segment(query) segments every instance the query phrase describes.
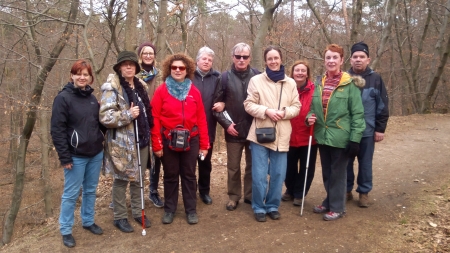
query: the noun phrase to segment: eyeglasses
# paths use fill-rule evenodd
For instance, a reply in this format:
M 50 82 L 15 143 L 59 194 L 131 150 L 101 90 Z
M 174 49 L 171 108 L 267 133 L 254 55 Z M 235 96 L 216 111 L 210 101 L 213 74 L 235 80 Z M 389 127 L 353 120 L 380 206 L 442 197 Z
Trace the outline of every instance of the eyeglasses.
M 185 71 L 186 69 L 186 67 L 184 66 L 171 66 L 171 70 L 174 70 L 175 71 L 179 69 L 181 71 Z
M 238 55 L 234 55 L 234 56 L 236 60 L 240 60 L 242 57 L 243 60 L 247 60 L 250 56 Z
M 153 53 L 142 53 L 142 56 L 152 56 L 155 54 Z

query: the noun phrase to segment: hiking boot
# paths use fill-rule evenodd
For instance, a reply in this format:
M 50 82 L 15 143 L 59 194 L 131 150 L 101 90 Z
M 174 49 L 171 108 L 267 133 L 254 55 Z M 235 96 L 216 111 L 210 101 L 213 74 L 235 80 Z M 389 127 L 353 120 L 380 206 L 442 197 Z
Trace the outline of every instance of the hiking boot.
M 188 224 L 193 225 L 193 224 L 197 224 L 198 222 L 198 217 L 196 213 L 190 213 L 192 214 L 187 214 L 187 220 Z
M 66 247 L 71 248 L 75 246 L 76 245 L 74 237 L 73 238 L 72 234 L 67 234 L 69 235 L 62 235 L 63 241 L 63 243 Z
M 324 213 L 330 210 L 328 209 L 324 206 L 322 205 L 317 205 L 319 206 L 314 206 L 313 211 L 315 213 Z
M 94 222 L 92 225 L 88 226 L 83 226 L 83 228 L 87 230 L 96 235 L 100 235 L 103 234 L 103 230 L 97 225 Z
M 162 219 L 162 223 L 165 224 L 171 224 L 173 222 L 174 214 L 174 213 L 169 212 L 165 212 Z
M 213 204 L 212 203 L 212 198 L 208 195 L 210 194 L 199 194 L 200 198 L 204 204 L 209 205 Z
M 282 195 L 281 200 L 284 201 L 290 201 L 294 199 L 294 197 L 290 194 L 286 192 Z
M 327 213 L 323 216 L 323 219 L 327 221 L 331 221 L 336 220 L 342 217 L 343 217 L 344 213 L 345 212 L 331 212 L 331 211 Z
M 265 218 L 266 214 L 264 213 L 255 213 L 254 215 L 256 220 L 259 222 L 265 222 L 266 220 L 266 216 Z
M 237 207 L 238 203 L 237 201 L 229 200 L 229 201 L 226 206 L 226 209 L 229 211 L 234 211 Z
M 149 197 L 150 200 L 154 205 L 155 206 L 159 208 L 163 207 L 164 205 L 164 203 L 160 197 L 158 191 L 151 191 Z
M 359 199 L 358 206 L 364 208 L 370 207 L 369 206 L 369 204 L 368 193 L 359 193 Z
M 353 196 L 351 191 L 349 192 L 347 192 L 346 195 L 346 200 L 348 201 L 353 200 Z
M 145 214 L 144 216 L 144 224 L 145 228 L 147 228 L 151 227 L 151 223 L 147 218 Z M 135 217 L 134 220 L 140 224 L 141 227 L 142 225 L 142 218 L 140 215 L 139 217 Z
M 301 206 L 302 204 L 302 199 L 300 198 L 294 198 L 293 205 L 296 206 Z
M 114 220 L 114 225 L 121 231 L 125 233 L 130 233 L 134 231 L 133 227 L 130 225 L 127 219 L 121 219 L 117 220 Z
M 269 217 L 273 220 L 277 220 L 280 219 L 281 215 L 278 211 L 273 211 L 268 213 Z

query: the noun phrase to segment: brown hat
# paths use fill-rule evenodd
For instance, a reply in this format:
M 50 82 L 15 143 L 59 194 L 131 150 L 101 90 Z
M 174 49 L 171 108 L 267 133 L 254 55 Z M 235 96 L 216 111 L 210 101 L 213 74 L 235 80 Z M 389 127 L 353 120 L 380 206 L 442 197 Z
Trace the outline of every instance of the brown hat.
M 136 73 L 139 73 L 141 69 L 139 64 L 138 61 L 137 54 L 131 51 L 123 51 L 121 52 L 120 52 L 117 58 L 117 62 L 113 67 L 114 71 L 119 74 L 119 69 L 122 62 L 127 61 L 132 61 L 134 64 L 135 62 L 136 69 Z

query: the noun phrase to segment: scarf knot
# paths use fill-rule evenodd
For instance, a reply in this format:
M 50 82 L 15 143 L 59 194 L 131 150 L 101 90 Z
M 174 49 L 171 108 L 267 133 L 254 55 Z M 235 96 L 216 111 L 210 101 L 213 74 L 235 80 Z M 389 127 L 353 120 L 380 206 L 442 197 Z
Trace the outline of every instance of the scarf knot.
M 273 71 L 266 67 L 266 73 L 269 78 L 270 79 L 274 82 L 276 83 L 277 82 L 284 79 L 285 77 L 285 70 L 284 65 L 281 65 L 280 68 L 281 69 L 277 71 Z

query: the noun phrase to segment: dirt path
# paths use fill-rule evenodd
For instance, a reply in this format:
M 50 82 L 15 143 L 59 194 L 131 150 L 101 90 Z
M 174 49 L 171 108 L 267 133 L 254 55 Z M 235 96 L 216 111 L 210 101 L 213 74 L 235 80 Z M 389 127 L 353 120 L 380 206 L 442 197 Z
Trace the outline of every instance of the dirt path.
M 292 202 L 283 202 L 280 208 L 281 220 L 259 223 L 254 220 L 250 205 L 241 202 L 234 212 L 225 211 L 226 198 L 226 178 L 225 153 L 216 152 L 214 160 L 217 164 L 214 168 L 211 195 L 213 199 L 213 205 L 207 206 L 198 201 L 199 224 L 192 226 L 186 223 L 183 206 L 180 201 L 173 225 L 161 225 L 162 209 L 157 209 L 146 200 L 146 212 L 152 223 L 152 227 L 147 230 L 147 236 L 141 236 L 141 230 L 138 224 L 133 221 L 135 232 L 130 234 L 121 233 L 112 225 L 112 211 L 107 208 L 110 200 L 108 180 L 103 182 L 98 194 L 96 222 L 106 231 L 103 236 L 94 236 L 81 228 L 79 217 L 77 217 L 73 233 L 77 243 L 76 247 L 69 250 L 62 245 L 56 218 L 48 220 L 42 225 L 34 226 L 31 230 L 20 226 L 25 231 L 17 231 L 12 243 L 0 249 L 9 252 L 185 252 L 432 252 L 432 248 L 428 248 L 424 241 L 428 240 L 450 246 L 450 219 L 436 220 L 436 217 L 441 217 L 450 206 L 450 179 L 448 170 L 450 163 L 450 115 L 412 115 L 407 117 L 392 117 L 389 122 L 385 140 L 376 145 L 374 165 L 374 189 L 369 196 L 373 206 L 366 209 L 358 208 L 355 201 L 347 202 L 347 214 L 345 218 L 331 222 L 323 221 L 321 215 L 312 213 L 312 206 L 321 202 L 325 193 L 321 179 L 320 162 L 318 164 L 315 178 L 309 194 L 306 199 L 304 214 L 300 217 L 300 208 L 292 206 Z M 426 232 L 415 233 L 414 231 L 430 231 L 429 219 L 437 223 L 437 228 L 443 228 L 440 241 L 428 237 Z M 447 204 L 447 209 L 437 209 L 436 205 L 444 208 Z M 423 227 L 413 227 L 420 222 Z M 55 191 L 55 195 L 60 194 L 60 189 Z M 429 217 L 434 210 L 434 217 Z M 424 214 L 428 220 L 423 220 Z

